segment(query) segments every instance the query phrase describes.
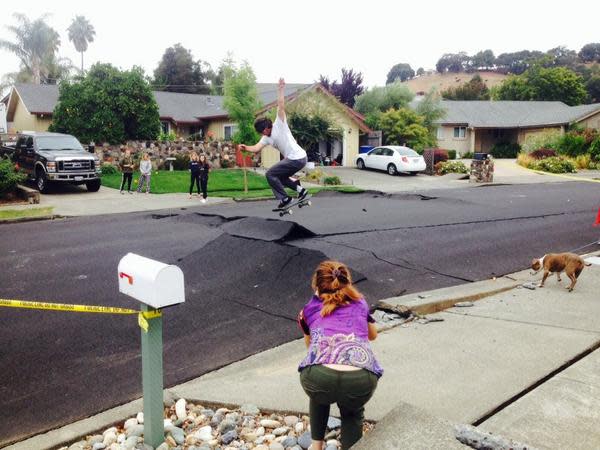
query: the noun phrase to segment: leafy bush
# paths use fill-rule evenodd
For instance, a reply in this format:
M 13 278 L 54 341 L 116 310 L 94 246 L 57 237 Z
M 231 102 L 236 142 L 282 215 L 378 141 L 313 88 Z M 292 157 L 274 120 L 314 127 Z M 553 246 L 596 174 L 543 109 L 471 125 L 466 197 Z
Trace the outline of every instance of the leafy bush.
M 592 160 L 592 161 L 596 162 L 600 162 L 600 137 L 596 137 L 591 143 L 589 149 L 589 153 Z
M 319 183 L 321 179 L 325 176 L 324 172 L 320 169 L 316 169 L 309 171 L 303 179 L 309 182 Z
M 457 154 L 456 150 L 447 150 L 448 155 L 448 159 L 453 160 L 455 160 L 457 155 Z
M 323 179 L 323 184 L 326 185 L 340 185 L 341 183 L 341 181 L 339 177 L 337 176 L 328 176 Z
M 445 162 L 440 162 L 435 165 L 436 172 L 440 175 L 444 175 L 450 173 L 468 173 L 469 171 L 465 164 L 460 161 L 447 161 Z
M 434 152 L 434 165 L 438 163 L 439 162 L 443 162 L 448 161 L 449 157 L 448 151 L 441 149 L 435 149 Z
M 160 132 L 158 136 L 158 140 L 162 142 L 171 142 L 175 141 L 177 137 L 175 133 L 176 132 L 171 131 L 167 133 Z
M 179 154 L 175 155 L 175 161 L 173 161 L 173 166 L 174 170 L 188 170 L 189 168 L 190 157 L 189 154 Z M 165 167 L 169 167 L 168 165 Z
M 558 149 L 559 153 L 572 157 L 576 157 L 587 152 L 586 144 L 584 136 L 569 132 L 562 136 L 558 144 Z
M 521 150 L 521 146 L 517 143 L 512 143 L 504 142 L 502 143 L 498 143 L 494 145 L 490 151 L 491 155 L 495 158 L 516 158 Z
M 101 167 L 101 171 L 102 175 L 112 175 L 117 173 L 118 171 L 116 167 L 111 164 L 107 163 L 103 163 Z
M 576 168 L 579 169 L 588 169 L 590 166 L 591 160 L 591 156 L 588 154 L 584 154 L 576 157 L 574 163 Z
M 522 151 L 526 153 L 531 153 L 536 150 L 541 149 L 552 149 L 556 150 L 558 148 L 558 144 L 562 136 L 561 132 L 558 130 L 550 130 L 542 132 L 531 134 L 526 137 L 522 145 Z
M 17 184 L 25 180 L 27 176 L 23 173 L 16 171 L 14 164 L 11 160 L 2 158 L 0 161 L 0 197 L 4 196 L 9 193 L 15 190 Z
M 537 161 L 531 154 L 527 154 L 527 153 L 522 152 L 518 154 L 517 159 L 517 164 L 518 164 L 526 168 L 533 168 Z
M 534 159 L 539 160 L 550 157 L 554 157 L 558 155 L 557 154 L 555 150 L 548 148 L 540 148 L 528 154 Z
M 535 162 L 531 168 L 537 170 L 545 171 L 552 173 L 576 173 L 576 168 L 572 161 L 568 159 L 560 157 L 550 157 Z
M 462 156 L 463 159 L 472 159 L 474 157 L 474 153 L 469 151 L 469 152 L 464 153 Z

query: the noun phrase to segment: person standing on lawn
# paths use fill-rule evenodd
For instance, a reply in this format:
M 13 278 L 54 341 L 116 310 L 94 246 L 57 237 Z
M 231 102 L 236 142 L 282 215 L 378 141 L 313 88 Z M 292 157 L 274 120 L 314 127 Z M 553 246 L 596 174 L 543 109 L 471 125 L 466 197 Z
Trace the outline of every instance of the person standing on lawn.
M 202 198 L 201 202 L 206 204 L 207 194 L 207 188 L 210 166 L 208 162 L 205 154 L 204 153 L 199 156 L 199 162 L 198 160 L 199 168 L 199 174 L 200 186 L 202 193 Z
M 269 118 L 260 118 L 256 120 L 254 125 L 256 130 L 261 136 L 259 142 L 254 145 L 248 145 L 240 144 L 240 150 L 256 153 L 260 151 L 267 145 L 271 145 L 282 154 L 284 158 L 269 169 L 266 174 L 267 180 L 277 200 L 279 200 L 278 208 L 285 208 L 293 199 L 285 192 L 285 186 L 298 193 L 298 200 L 303 200 L 309 196 L 308 191 L 302 187 L 299 181 L 291 177 L 306 166 L 307 160 L 307 153 L 296 141 L 291 132 L 286 120 L 284 91 L 285 85 L 284 79 L 280 77 L 278 87 L 277 110 L 277 116 L 274 124 Z
M 190 153 L 190 163 L 189 161 L 190 178 L 189 197 L 191 200 L 194 184 L 196 184 L 197 188 L 198 195 L 200 195 L 200 164 L 198 155 L 195 151 Z
M 148 194 L 150 190 L 150 185 L 152 168 L 152 164 L 149 157 L 149 153 L 144 153 L 140 162 L 140 174 L 137 191 L 139 194 L 142 191 L 144 182 L 146 183 L 146 194 Z
M 122 182 L 120 188 L 120 193 L 123 194 L 124 186 L 127 181 L 127 192 L 132 194 L 131 190 L 131 186 L 133 175 L 134 167 L 134 163 L 133 159 L 131 155 L 131 151 L 129 147 L 127 147 L 124 155 L 121 159 L 119 163 L 122 173 Z

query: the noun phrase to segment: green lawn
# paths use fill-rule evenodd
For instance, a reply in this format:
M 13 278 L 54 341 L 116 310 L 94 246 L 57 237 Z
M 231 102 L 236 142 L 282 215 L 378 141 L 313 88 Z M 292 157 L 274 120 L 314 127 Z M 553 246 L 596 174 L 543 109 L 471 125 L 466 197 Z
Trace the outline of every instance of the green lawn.
M 243 169 L 216 169 L 210 171 L 208 185 L 208 195 L 216 197 L 251 198 L 272 197 L 273 195 L 265 177 L 250 170 L 247 171 L 248 179 L 248 193 L 244 193 L 243 174 Z M 189 171 L 159 171 L 152 173 L 151 182 L 151 192 L 155 194 L 174 193 L 189 193 L 190 177 Z M 119 190 L 121 182 L 121 174 L 102 175 L 102 185 Z M 345 192 L 362 192 L 352 186 L 328 186 L 308 189 L 313 194 L 322 190 L 335 190 Z M 139 172 L 133 176 L 132 190 L 137 188 Z
M 0 210 L 0 221 L 6 221 L 24 218 L 47 216 L 52 214 L 53 207 L 41 207 L 43 208 L 20 209 L 16 210 L 10 209 L 6 209 Z

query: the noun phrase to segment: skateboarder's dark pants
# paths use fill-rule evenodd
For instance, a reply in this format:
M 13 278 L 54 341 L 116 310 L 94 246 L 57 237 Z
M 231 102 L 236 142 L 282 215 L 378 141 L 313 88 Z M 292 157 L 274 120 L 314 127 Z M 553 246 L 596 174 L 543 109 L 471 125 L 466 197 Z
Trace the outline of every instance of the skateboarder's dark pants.
M 284 186 L 296 191 L 298 186 L 300 186 L 299 181 L 289 178 L 292 176 L 306 165 L 308 159 L 304 158 L 299 160 L 292 160 L 285 158 L 270 168 L 266 173 L 267 180 L 275 196 L 279 201 L 287 197 Z

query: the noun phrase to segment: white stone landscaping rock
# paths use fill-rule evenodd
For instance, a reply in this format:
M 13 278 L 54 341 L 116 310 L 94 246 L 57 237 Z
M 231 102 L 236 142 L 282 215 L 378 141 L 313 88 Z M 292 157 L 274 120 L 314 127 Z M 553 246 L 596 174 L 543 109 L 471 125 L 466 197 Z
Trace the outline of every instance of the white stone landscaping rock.
M 276 436 L 280 436 L 286 434 L 290 429 L 289 427 L 285 426 L 283 427 L 279 427 L 273 430 L 272 434 Z
M 124 429 L 126 430 L 132 426 L 134 425 L 138 425 L 138 422 L 136 418 L 129 418 L 131 419 L 127 419 L 124 424 Z
M 136 414 L 136 419 L 139 424 L 143 424 L 144 422 L 144 416 L 143 412 L 138 412 L 137 416 Z
M 104 437 L 106 434 L 111 432 L 116 434 L 117 432 L 117 428 L 115 427 L 111 427 L 109 428 L 103 432 Z
M 197 430 L 194 436 L 196 436 L 199 440 L 204 441 L 209 441 L 213 439 L 212 431 L 212 427 L 210 426 L 204 426 Z
M 267 419 L 264 419 L 260 421 L 260 425 L 266 428 L 275 429 L 281 427 L 281 423 L 279 421 Z
M 303 433 L 304 429 L 304 423 L 302 422 L 298 422 L 294 427 L 295 432 L 299 435 Z
M 257 436 L 263 436 L 265 433 L 265 428 L 263 426 L 256 428 L 255 432 Z
M 284 422 L 286 426 L 290 427 L 294 427 L 299 421 L 300 419 L 296 416 L 285 416 L 284 418 Z
M 109 446 L 112 444 L 117 442 L 117 436 L 116 432 L 111 429 L 110 429 L 105 432 L 104 436 L 103 443 L 105 446 Z
M 186 406 L 186 400 L 182 398 L 180 398 L 175 404 L 175 408 L 176 414 L 178 419 L 183 420 L 187 417 Z

